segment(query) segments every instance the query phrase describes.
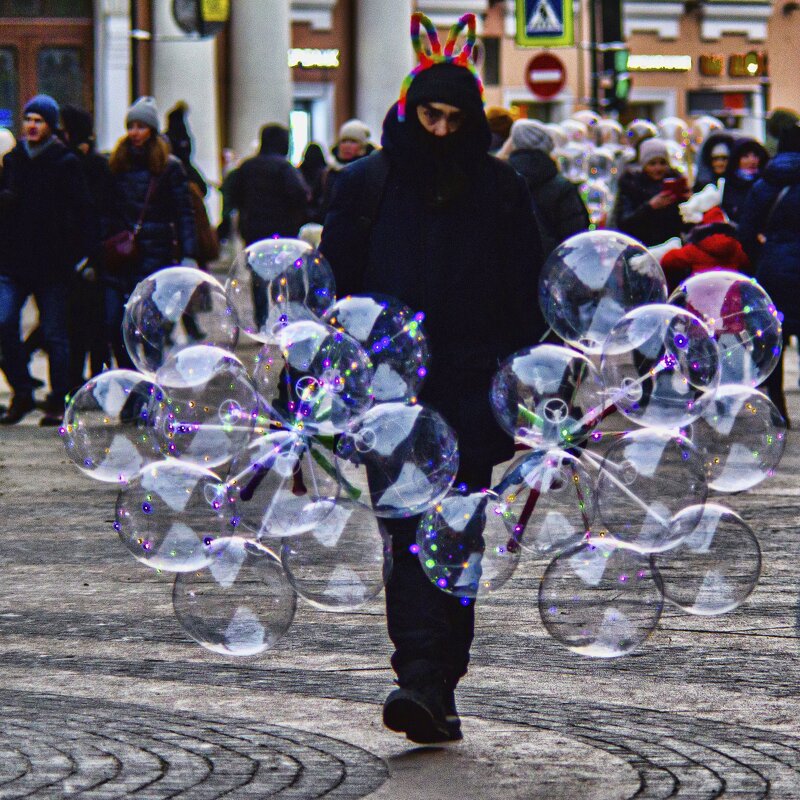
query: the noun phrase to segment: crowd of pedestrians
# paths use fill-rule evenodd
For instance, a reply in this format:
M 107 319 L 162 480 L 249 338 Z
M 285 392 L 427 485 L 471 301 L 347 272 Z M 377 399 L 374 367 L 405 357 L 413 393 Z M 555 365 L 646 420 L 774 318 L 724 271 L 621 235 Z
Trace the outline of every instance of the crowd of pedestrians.
M 342 125 L 329 156 L 314 142 L 297 168 L 289 162 L 290 134 L 285 126 L 272 122 L 261 129 L 259 152 L 224 170 L 222 220 L 215 231 L 204 208 L 207 183 L 192 161 L 192 140 L 183 103 L 169 111 L 163 132 L 155 98 L 140 97 L 126 113 L 126 133 L 107 157 L 96 152 L 90 114 L 39 94 L 25 105 L 21 141 L 0 129 L 0 364 L 13 392 L 0 424 L 15 424 L 36 408 L 30 353 L 40 346 L 49 357 L 49 384 L 40 424 L 59 425 L 66 396 L 106 365 L 132 366 L 120 335 L 124 305 L 137 282 L 165 266 L 184 263 L 206 268 L 219 256 L 218 238 L 249 244 L 271 236 L 294 237 L 309 229 L 333 268 L 339 295 L 368 292 L 392 296 L 424 314 L 432 362 L 420 399 L 442 413 L 458 435 L 460 460 L 457 482 L 474 490 L 489 485 L 492 467 L 511 456 L 514 444 L 498 427 L 489 408 L 488 386 L 500 360 L 546 334 L 537 301 L 538 275 L 544 261 L 567 237 L 604 226 L 630 235 L 658 253 L 671 286 L 695 272 L 722 267 L 755 276 L 784 312 L 784 336 L 800 335 L 800 126 L 796 115 L 783 109 L 771 119 L 769 147 L 708 117 L 691 128 L 679 120 L 636 121 L 627 128 L 585 110 L 559 125 L 518 118 L 510 109 L 484 107 L 481 84 L 469 61 L 474 28 L 459 52 L 454 38 L 443 49 L 430 25 L 427 48 L 383 121 L 379 147 L 365 123 L 353 118 Z M 454 689 L 467 670 L 475 607 L 436 589 L 422 572 L 412 547 L 418 518 L 380 521 L 392 540 L 394 564 L 386 589 L 387 616 L 398 686 L 384 703 L 384 724 L 420 743 L 461 739 Z M 21 309 L 31 295 L 38 307 L 39 329 L 26 343 L 21 340 Z M 780 366 L 763 387 L 785 417 L 786 407 Z M 253 277 L 253 307 L 259 327 L 266 317 L 265 286 Z M 182 321 L 189 339 L 203 338 L 189 308 Z M 412 21 L 412 40 L 419 49 L 421 15 Z

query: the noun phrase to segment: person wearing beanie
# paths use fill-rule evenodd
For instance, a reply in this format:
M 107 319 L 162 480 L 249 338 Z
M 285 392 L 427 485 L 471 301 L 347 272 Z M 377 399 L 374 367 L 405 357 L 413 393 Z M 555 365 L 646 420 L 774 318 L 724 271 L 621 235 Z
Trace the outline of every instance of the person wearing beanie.
M 26 104 L 23 119 L 23 139 L 4 157 L 0 185 L 0 336 L 1 365 L 13 393 L 11 405 L 0 419 L 0 424 L 16 424 L 34 409 L 34 383 L 28 368 L 28 356 L 20 336 L 20 317 L 23 305 L 31 294 L 35 298 L 46 351 L 48 355 L 50 391 L 45 401 L 45 413 L 39 423 L 43 425 L 59 425 L 63 417 L 65 397 L 72 388 L 70 381 L 70 348 L 67 319 L 68 288 L 76 265 L 98 246 L 99 233 L 84 177 L 77 158 L 54 134 L 58 126 L 59 108 L 48 95 L 38 95 Z
M 118 366 L 130 368 L 132 363 L 122 341 L 121 328 L 125 303 L 138 282 L 162 268 L 196 258 L 196 233 L 186 173 L 179 159 L 171 154 L 168 142 L 159 133 L 158 109 L 153 97 L 140 97 L 126 113 L 127 134 L 119 141 L 112 152 L 109 164 L 113 179 L 115 202 L 108 215 L 105 236 L 111 236 L 123 230 L 135 231 L 139 254 L 138 262 L 123 271 L 115 270 L 112 264 L 106 264 L 103 273 L 103 284 L 105 292 L 105 328 Z
M 438 411 L 458 435 L 460 463 L 455 483 L 472 492 L 491 485 L 492 466 L 513 456 L 513 441 L 498 427 L 489 404 L 490 383 L 499 362 L 515 351 L 538 341 L 545 329 L 537 299 L 538 276 L 544 257 L 526 183 L 508 164 L 490 155 L 491 134 L 483 107 L 482 87 L 470 57 L 475 40 L 475 15 L 467 14 L 458 21 L 444 46 L 429 19 L 418 11 L 412 17 L 411 33 L 419 63 L 402 84 L 399 101 L 389 109 L 382 126 L 382 149 L 342 169 L 323 229 L 320 249 L 332 266 L 339 295 L 372 293 L 391 296 L 425 315 L 423 325 L 431 356 L 428 372 L 417 396 L 421 403 Z M 383 708 L 383 724 L 419 744 L 461 739 L 462 735 L 455 700 L 455 687 L 466 673 L 474 627 L 474 605 L 439 590 L 424 573 L 413 547 L 420 516 L 403 519 L 383 519 L 378 523 L 392 541 L 392 567 L 386 588 L 387 626 L 395 649 L 391 659 L 399 687 L 389 694 Z M 369 479 L 373 493 L 385 488 L 374 474 Z M 459 51 L 454 45 L 466 27 L 466 43 Z
M 747 137 L 740 137 L 734 142 L 724 177 L 725 179 L 722 207 L 733 222 L 738 223 L 741 211 L 751 190 L 755 183 L 762 174 L 769 161 L 769 156 L 763 145 L 754 139 Z
M 659 138 L 649 138 L 640 142 L 637 168 L 630 167 L 620 178 L 614 217 L 617 229 L 640 241 L 647 246 L 657 245 L 682 233 L 685 227 L 677 205 L 687 199 L 690 194 L 684 177 L 670 166 L 666 142 Z
M 376 149 L 370 142 L 371 133 L 366 124 L 357 119 L 352 119 L 345 122 L 340 128 L 337 141 L 331 151 L 331 158 L 322 178 L 322 197 L 315 221 L 322 223 L 330 205 L 340 172 L 344 167 L 367 156 Z
M 521 119 L 513 123 L 508 141 L 501 152 L 508 151 L 507 161 L 526 181 L 532 196 L 534 212 L 542 241 L 545 257 L 562 242 L 571 236 L 588 229 L 590 220 L 577 186 L 560 173 L 551 155 L 555 146 L 550 132 L 545 124 L 533 119 Z
M 788 342 L 788 337 L 800 335 L 800 208 L 800 126 L 796 124 L 782 131 L 776 156 L 767 164 L 761 177 L 756 180 L 742 207 L 739 222 L 739 236 L 753 263 L 755 277 L 772 299 L 783 316 L 784 345 Z M 783 352 L 779 363 L 763 387 L 782 415 L 788 420 L 783 384 Z
M 695 180 L 693 188 L 694 193 L 699 192 L 709 184 L 716 184 L 719 179 L 725 175 L 735 139 L 734 135 L 726 131 L 714 131 L 704 141 L 697 156 L 695 163 Z
M 238 210 L 239 233 L 247 246 L 257 241 L 277 235 L 281 237 L 296 237 L 301 226 L 308 221 L 308 204 L 310 193 L 301 172 L 288 161 L 290 138 L 289 130 L 283 125 L 272 123 L 262 126 L 260 152 L 246 160 L 226 178 L 230 208 Z M 255 320 L 260 329 L 267 323 L 267 311 L 266 284 L 258 275 L 252 274 L 252 283 Z
M 486 115 L 492 137 L 492 141 L 489 152 L 496 155 L 501 149 L 509 138 L 512 126 L 517 117 L 512 111 L 500 106 L 491 106 L 486 109 Z

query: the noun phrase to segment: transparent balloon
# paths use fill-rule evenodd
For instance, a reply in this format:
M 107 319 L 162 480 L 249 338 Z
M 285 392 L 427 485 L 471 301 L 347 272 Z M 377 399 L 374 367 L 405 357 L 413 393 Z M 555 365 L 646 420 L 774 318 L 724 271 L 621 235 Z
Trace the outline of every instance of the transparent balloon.
M 670 297 L 670 302 L 693 313 L 706 323 L 718 343 L 721 363 L 720 384 L 743 384 L 754 386 L 761 384 L 776 366 L 782 347 L 782 329 L 779 314 L 772 300 L 754 279 L 733 271 L 711 270 L 693 275 L 681 284 Z
M 754 487 L 767 478 L 773 476 L 783 454 L 787 440 L 786 424 L 774 404 L 761 392 L 746 386 L 724 385 L 717 390 L 701 417 L 690 426 L 686 434 L 702 454 L 706 465 L 709 489 L 720 492 L 740 492 Z
M 629 311 L 643 304 L 666 301 L 666 280 L 658 262 L 641 243 L 623 234 L 609 230 L 597 230 L 575 235 L 564 242 L 548 257 L 540 273 L 539 300 L 545 319 L 561 339 L 587 353 L 599 354 L 606 337 L 613 326 Z
M 492 380 L 490 400 L 494 415 L 501 427 L 514 438 L 532 447 L 569 447 L 584 441 L 600 419 L 603 411 L 603 391 L 596 368 L 586 356 L 568 348 L 554 345 L 539 345 L 514 354 L 504 361 Z
M 342 483 L 351 498 L 369 506 L 376 515 L 383 518 L 401 518 L 416 515 L 442 499 L 450 489 L 458 469 L 459 461 L 456 434 L 438 412 L 420 405 L 406 405 L 399 403 L 383 403 L 376 406 L 355 422 L 341 435 L 336 446 L 336 466 Z
M 235 506 L 223 482 L 215 473 L 197 466 L 171 459 L 147 466 L 119 492 L 114 526 L 124 544 L 137 560 L 152 568 L 169 572 L 185 572 L 203 568 L 210 562 L 207 546 L 220 537 L 232 535 L 235 531 L 236 515 Z
M 600 180 L 590 180 L 581 186 L 581 195 L 589 216 L 591 229 L 604 228 L 607 224 L 614 202 L 614 194 L 606 183 Z
M 562 127 L 562 126 L 556 123 L 546 123 L 545 127 L 550 135 L 556 147 L 559 148 L 567 144 L 569 140 L 566 133 Z
M 257 655 L 273 647 L 291 626 L 296 611 L 296 595 L 279 561 L 259 544 L 237 537 L 216 540 L 208 547 L 209 561 L 207 568 L 177 575 L 173 589 L 173 607 L 179 623 L 194 640 L 210 651 L 228 656 L 244 657 Z
M 373 385 L 374 371 L 368 355 L 355 339 L 321 322 L 303 321 L 289 324 L 277 334 L 277 346 L 269 344 L 263 348 L 255 363 L 253 378 L 258 391 L 273 417 L 285 426 L 308 435 L 328 435 L 340 432 L 370 408 L 374 402 Z
M 601 373 L 606 389 L 617 410 L 636 424 L 672 428 L 687 424 L 700 416 L 711 401 L 719 382 L 720 368 L 717 344 L 704 323 L 691 313 L 668 304 L 652 304 L 629 311 L 611 330 L 602 348 Z
M 364 506 L 343 497 L 336 503 L 332 513 L 310 532 L 282 540 L 281 560 L 292 585 L 300 597 L 316 608 L 327 611 L 350 611 L 368 602 L 379 594 L 390 574 L 392 563 L 390 538 L 383 532 L 374 514 Z
M 657 123 L 659 137 L 666 140 L 677 144 L 685 148 L 690 142 L 690 137 L 689 128 L 685 120 L 677 117 L 670 116 L 662 119 Z
M 227 482 L 231 495 L 235 500 L 241 528 L 250 531 L 268 545 L 270 539 L 299 534 L 310 530 L 322 523 L 332 511 L 341 491 L 330 455 L 321 445 L 289 431 L 274 431 L 258 437 L 236 455 L 230 465 Z
M 626 655 L 643 643 L 657 627 L 663 608 L 663 596 L 647 557 L 603 543 L 595 544 L 585 543 L 558 556 L 549 565 L 541 581 L 538 600 L 540 616 L 548 633 L 559 643 L 582 655 L 599 658 L 612 658 Z
M 248 246 L 232 263 L 225 286 L 230 302 L 237 310 L 242 321 L 242 328 L 249 337 L 261 342 L 273 341 L 277 331 L 283 326 L 292 322 L 320 317 L 333 304 L 335 296 L 335 285 L 332 271 L 326 259 L 308 244 L 298 239 L 275 237 L 258 241 Z
M 494 490 L 499 495 L 516 522 L 514 533 L 522 548 L 544 555 L 557 553 L 574 546 L 589 537 L 596 513 L 595 482 L 592 476 L 575 456 L 562 450 L 538 451 L 523 454 L 512 462 Z
M 593 150 L 589 156 L 589 182 L 598 181 L 605 185 L 609 185 L 616 184 L 618 175 L 617 158 L 616 154 L 610 149 L 605 147 L 598 147 Z
M 644 119 L 638 118 L 631 121 L 625 128 L 625 135 L 628 145 L 634 148 L 638 147 L 638 144 L 645 139 L 650 138 L 658 137 L 658 128 L 651 121 Z
M 601 464 L 588 452 L 583 457 L 600 470 L 597 480 L 598 515 L 613 539 L 622 546 L 644 553 L 658 552 L 676 546 L 675 530 L 671 525 L 672 516 L 686 507 L 704 502 L 708 493 L 704 460 L 699 452 L 688 439 L 676 433 L 656 428 L 644 428 L 625 434 L 610 446 Z
M 423 327 L 424 314 L 420 312 L 416 314 L 409 308 L 393 298 L 377 296 L 348 296 L 337 301 L 323 317 L 324 321 L 336 329 L 349 335 L 361 345 L 369 356 L 374 369 L 373 392 L 376 402 L 403 401 L 415 401 L 421 385 L 427 373 L 429 353 Z
M 723 614 L 736 608 L 744 602 L 756 586 L 761 571 L 761 554 L 757 539 L 750 528 L 738 514 L 723 506 L 711 503 L 704 506 L 684 509 L 671 523 L 682 534 L 679 547 L 653 557 L 653 562 L 662 582 L 665 597 L 687 613 L 707 616 Z
M 688 175 L 689 170 L 688 151 L 686 147 L 673 141 L 667 140 L 665 144 L 667 152 L 667 159 L 670 166 L 679 173 L 684 176 Z
M 162 399 L 162 389 L 139 373 L 129 370 L 110 370 L 92 378 L 69 399 L 60 431 L 68 456 L 84 474 L 99 481 L 124 484 L 134 476 L 147 464 L 161 459 L 158 442 L 153 425 L 152 407 Z
M 720 120 L 715 117 L 704 115 L 694 120 L 690 129 L 691 145 L 694 150 L 699 151 L 703 143 L 713 132 L 724 130 L 724 125 Z
M 468 494 L 452 493 L 425 514 L 421 519 L 417 530 L 416 549 L 423 571 L 435 586 L 444 591 L 467 601 L 498 589 L 506 583 L 513 574 L 519 562 L 521 549 L 514 533 L 516 520 L 500 496 L 489 490 Z
M 597 123 L 596 132 L 599 144 L 608 144 L 617 145 L 622 143 L 625 137 L 625 133 L 621 124 L 616 120 L 609 118 L 603 118 Z
M 586 144 L 589 140 L 589 127 L 586 123 L 573 118 L 574 119 L 567 119 L 559 124 L 567 137 L 568 141 L 577 144 Z
M 579 143 L 571 139 L 566 145 L 557 149 L 554 154 L 561 173 L 569 180 L 577 185 L 584 183 L 589 177 L 589 152 L 585 143 Z
M 208 273 L 190 267 L 169 267 L 154 273 L 139 283 L 126 303 L 123 321 L 123 335 L 126 348 L 133 362 L 140 371 L 151 376 L 174 354 L 185 348 L 198 344 L 209 344 L 230 351 L 236 347 L 239 336 L 238 314 L 229 302 L 223 286 Z
M 164 398 L 154 410 L 156 431 L 164 454 L 207 467 L 214 467 L 226 463 L 250 441 L 259 411 L 259 397 L 242 363 L 232 354 L 222 349 L 206 345 L 198 345 L 183 350 L 171 356 L 159 370 L 156 378 L 163 391 Z
M 583 123 L 590 132 L 598 124 L 601 119 L 600 115 L 595 111 L 588 109 L 583 109 L 576 111 L 574 111 L 570 118 L 579 122 Z

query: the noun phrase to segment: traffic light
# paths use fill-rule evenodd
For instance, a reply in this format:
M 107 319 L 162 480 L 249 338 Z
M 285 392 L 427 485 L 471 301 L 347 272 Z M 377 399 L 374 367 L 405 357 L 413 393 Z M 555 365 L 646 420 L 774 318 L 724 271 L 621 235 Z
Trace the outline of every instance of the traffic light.
M 624 111 L 627 105 L 631 84 L 630 74 L 628 71 L 628 61 L 629 51 L 625 48 L 613 52 L 613 61 L 611 89 L 606 98 L 608 107 L 618 112 Z
M 176 23 L 185 33 L 202 37 L 214 36 L 223 30 L 230 14 L 230 0 L 172 0 L 172 13 Z
M 626 107 L 630 89 L 630 77 L 627 67 L 629 50 L 623 40 L 621 0 L 592 0 L 593 17 L 596 35 L 595 51 L 601 56 L 595 59 L 597 74 L 596 84 L 599 90 L 595 96 L 599 111 L 623 111 Z

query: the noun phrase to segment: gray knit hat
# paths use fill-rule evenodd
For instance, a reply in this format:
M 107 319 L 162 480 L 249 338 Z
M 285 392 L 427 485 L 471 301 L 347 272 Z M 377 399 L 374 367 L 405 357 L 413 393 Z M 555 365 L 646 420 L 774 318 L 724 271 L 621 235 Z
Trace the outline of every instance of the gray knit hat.
M 126 117 L 126 128 L 133 122 L 138 122 L 148 126 L 156 131 L 159 131 L 159 114 L 155 99 L 151 96 L 142 96 L 135 101 L 128 111 Z
M 642 141 L 639 146 L 639 157 L 638 161 L 641 166 L 645 166 L 649 162 L 656 158 L 663 158 L 669 163 L 669 154 L 665 141 L 659 138 L 650 138 Z
M 367 125 L 358 119 L 350 119 L 343 124 L 339 129 L 338 142 L 346 140 L 357 142 L 365 146 L 369 141 L 371 133 Z
M 527 149 L 532 150 L 540 150 L 548 154 L 553 151 L 555 144 L 545 125 L 537 120 L 529 119 L 520 119 L 513 123 L 510 134 L 513 150 Z

